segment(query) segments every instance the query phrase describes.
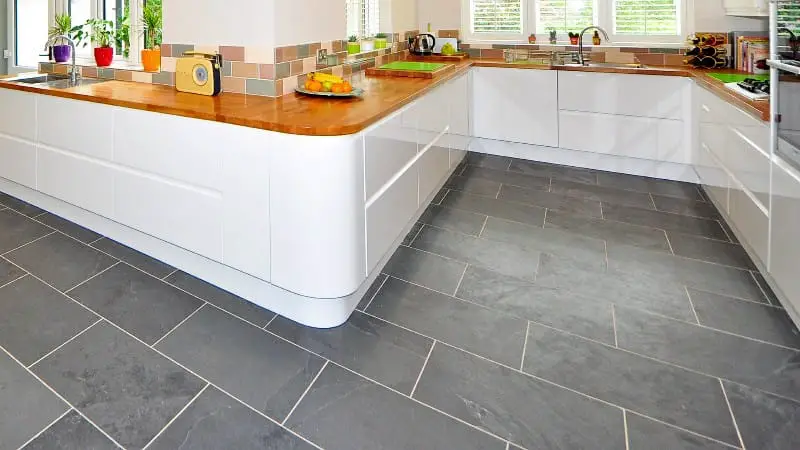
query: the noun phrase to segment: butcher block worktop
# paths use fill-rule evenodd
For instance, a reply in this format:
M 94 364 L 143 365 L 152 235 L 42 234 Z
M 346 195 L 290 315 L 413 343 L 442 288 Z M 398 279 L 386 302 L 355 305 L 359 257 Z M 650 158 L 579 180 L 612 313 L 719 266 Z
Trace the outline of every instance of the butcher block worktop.
M 365 77 L 356 84 L 364 90 L 363 98 L 345 99 L 314 98 L 296 94 L 275 98 L 226 93 L 216 97 L 206 97 L 177 92 L 172 87 L 133 82 L 113 81 L 65 89 L 17 84 L 0 81 L 0 87 L 41 94 L 213 121 L 298 135 L 333 136 L 358 133 L 439 85 L 467 71 L 471 67 L 494 67 L 524 69 L 577 71 L 689 77 L 696 79 L 702 86 L 713 91 L 722 98 L 761 120 L 769 120 L 769 103 L 751 101 L 726 89 L 722 83 L 708 76 L 706 71 L 682 67 L 653 67 L 637 68 L 556 66 L 552 67 L 507 63 L 500 60 L 466 60 L 455 63 L 456 68 L 432 79 L 419 78 Z

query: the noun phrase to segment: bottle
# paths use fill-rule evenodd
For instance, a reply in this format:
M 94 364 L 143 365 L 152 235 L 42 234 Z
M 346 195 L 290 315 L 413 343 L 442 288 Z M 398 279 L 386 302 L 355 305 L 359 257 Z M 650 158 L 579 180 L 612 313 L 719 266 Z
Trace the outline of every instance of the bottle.
M 596 30 L 595 29 L 594 34 L 592 40 L 593 41 L 593 45 L 597 46 L 601 45 L 601 39 L 598 31 Z

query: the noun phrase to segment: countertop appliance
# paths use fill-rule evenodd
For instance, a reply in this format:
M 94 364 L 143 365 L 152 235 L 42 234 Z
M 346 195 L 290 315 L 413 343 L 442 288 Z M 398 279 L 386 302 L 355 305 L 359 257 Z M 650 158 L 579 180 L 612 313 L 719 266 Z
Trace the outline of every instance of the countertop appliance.
M 431 34 L 420 34 L 409 39 L 409 47 L 410 53 L 420 56 L 425 56 L 432 55 L 436 44 L 436 38 Z
M 794 12 L 798 6 L 793 2 L 784 0 L 772 0 L 770 13 L 771 55 L 768 64 L 771 70 L 771 110 L 773 133 L 777 138 L 773 145 L 773 152 L 800 171 L 800 57 L 792 51 L 796 43 L 795 33 L 800 29 L 800 18 L 790 12 Z
M 178 58 L 176 63 L 175 86 L 178 91 L 203 95 L 212 96 L 218 95 L 221 91 L 221 78 L 222 56 L 219 54 L 212 54 L 190 51 L 183 53 L 182 57 Z

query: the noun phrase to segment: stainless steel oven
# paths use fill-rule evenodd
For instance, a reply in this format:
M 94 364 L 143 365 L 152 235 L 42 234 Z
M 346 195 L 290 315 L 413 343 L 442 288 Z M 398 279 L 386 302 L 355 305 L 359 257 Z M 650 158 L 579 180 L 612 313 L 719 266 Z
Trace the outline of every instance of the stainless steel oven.
M 770 59 L 768 63 L 771 69 L 771 111 L 773 119 L 773 135 L 776 139 L 773 145 L 773 151 L 788 163 L 800 169 L 800 0 L 770 0 Z

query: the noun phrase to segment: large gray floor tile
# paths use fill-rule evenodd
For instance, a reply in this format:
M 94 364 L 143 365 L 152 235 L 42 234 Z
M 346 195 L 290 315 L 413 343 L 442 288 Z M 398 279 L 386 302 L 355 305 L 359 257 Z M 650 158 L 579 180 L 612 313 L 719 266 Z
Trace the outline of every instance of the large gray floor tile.
M 310 450 L 314 447 L 280 426 L 249 409 L 216 388 L 209 386 L 148 448 L 155 450 L 172 450 L 176 449 L 209 450 L 227 449 L 246 450 Z
M 376 294 L 388 277 L 388 275 L 381 273 L 377 277 L 370 286 L 367 290 L 362 298 L 356 308 L 361 311 L 365 310 Z
M 696 185 L 688 183 L 624 174 L 620 173 L 600 172 L 598 175 L 598 183 L 603 186 L 608 186 L 621 189 L 652 193 L 667 196 L 702 201 L 704 199 Z
M 417 220 L 401 242 L 401 246 L 402 245 L 410 246 L 413 241 L 417 235 L 424 225 L 424 224 L 418 221 Z
M 718 240 L 727 240 L 727 236 L 718 221 L 650 210 L 641 208 L 613 205 L 604 203 L 603 208 L 604 219 L 644 226 L 655 227 L 676 232 L 695 235 Z
M 514 160 L 511 164 L 508 170 L 513 172 L 517 172 L 544 177 L 577 182 L 588 184 L 597 184 L 597 173 L 588 169 L 550 164 L 523 160 Z
M 444 415 L 337 366 L 329 363 L 286 423 L 287 427 L 308 438 L 325 449 L 334 450 L 369 449 L 374 450 L 454 450 L 486 449 L 503 450 L 506 443 Z
M 25 275 L 25 272 L 20 268 L 12 264 L 4 259 L 0 259 L 0 287 L 15 280 Z
M 158 260 L 108 238 L 104 238 L 92 244 L 93 247 L 111 255 L 158 278 L 162 278 L 173 272 L 175 268 Z
M 763 292 L 766 299 L 766 303 L 779 307 L 783 307 L 780 300 L 779 300 L 774 292 L 768 284 L 766 280 L 760 272 L 750 271 L 759 287 Z
M 713 204 L 709 202 L 684 199 L 657 195 L 653 195 L 653 199 L 657 210 L 667 212 L 696 217 L 711 219 L 718 219 L 722 217 Z
M 574 333 L 592 339 L 614 344 L 612 304 L 601 300 L 592 295 L 586 295 L 565 290 L 538 286 L 529 282 L 475 267 L 469 267 L 457 293 L 458 297 L 525 319 L 537 322 Z
M 545 228 L 553 228 L 580 234 L 591 237 L 605 240 L 610 243 L 617 243 L 636 246 L 658 251 L 669 252 L 670 248 L 664 231 L 657 228 L 645 227 L 619 222 L 596 219 L 591 219 L 557 211 L 548 211 L 545 223 Z
M 216 306 L 259 326 L 264 326 L 271 319 L 275 316 L 275 313 L 197 278 L 182 271 L 178 271 L 164 280 Z
M 0 253 L 4 253 L 40 238 L 54 231 L 53 230 L 26 217 L 7 209 L 0 211 L 0 244 Z
M 537 226 L 543 226 L 546 209 L 514 202 L 507 202 L 490 197 L 479 196 L 459 191 L 450 191 L 442 202 L 442 206 L 510 220 Z
M 522 188 L 509 185 L 503 185 L 498 196 L 498 200 L 517 202 L 545 208 L 568 212 L 576 215 L 589 217 L 602 218 L 601 202 L 595 200 L 572 197 L 564 194 Z
M 51 227 L 67 235 L 87 244 L 99 239 L 103 236 L 95 232 L 74 223 L 57 215 L 49 213 L 45 213 L 44 215 L 37 216 L 35 220 Z
M 0 344 L 16 358 L 28 366 L 99 319 L 96 315 L 88 311 L 68 298 L 32 277 L 28 276 L 0 289 Z
M 726 382 L 724 385 L 731 404 L 731 408 L 736 419 L 746 448 L 751 449 L 778 450 L 794 450 L 800 447 L 800 403 L 795 402 L 740 385 Z
M 534 280 L 537 271 L 540 253 L 520 245 L 483 239 L 426 226 L 420 233 L 412 245 L 413 247 L 424 251 L 441 255 L 473 265 L 485 267 L 509 275 Z
M 628 434 L 630 450 L 666 449 L 683 450 L 731 450 L 731 447 L 712 440 L 689 433 L 629 412 L 627 414 Z
M 654 277 L 645 277 L 638 273 L 615 272 L 613 273 L 603 272 L 587 266 L 582 262 L 571 258 L 561 258 L 547 254 L 543 254 L 536 280 L 537 285 L 562 289 L 589 297 L 623 306 L 642 309 L 684 320 L 695 320 L 689 299 L 683 284 Z
M 160 350 L 221 388 L 247 403 L 254 408 L 277 420 L 282 421 L 323 366 L 324 361 L 320 358 L 217 309 L 206 306 L 157 345 Z
M 592 396 L 690 430 L 730 443 L 737 443 L 737 437 L 721 388 L 717 379 L 644 358 L 613 348 L 531 324 L 523 367 L 525 371 Z
M 543 190 L 549 190 L 550 182 L 550 178 L 528 175 L 522 173 L 506 171 L 468 165 L 460 176 L 475 179 L 484 179 L 525 188 Z
M 85 245 L 60 233 L 55 233 L 28 245 L 9 253 L 6 257 L 51 285 L 60 290 L 64 291 L 72 288 L 116 263 L 115 259 Z
M 444 197 L 446 196 L 448 192 L 448 188 L 442 188 L 434 197 L 431 202 L 431 204 L 439 205 Z
M 502 363 L 516 367 L 520 362 L 527 322 L 500 312 L 475 305 L 426 289 L 390 277 L 367 309 L 368 313 L 436 339 Z
M 701 324 L 740 335 L 794 348 L 800 349 L 800 333 L 784 309 L 695 290 L 689 288 L 689 293 Z
M 436 205 L 430 205 L 419 219 L 419 222 L 426 224 L 475 236 L 479 236 L 487 217 L 485 214 L 480 214 L 458 209 L 443 207 Z
M 406 394 L 410 393 L 434 341 L 430 339 L 362 313 L 356 310 L 344 325 L 331 329 L 317 329 L 301 325 L 282 317 L 277 317 L 267 329 L 298 345 L 376 381 Z
M 458 176 L 459 175 L 453 175 L 444 183 L 444 188 L 451 190 L 467 192 L 482 196 L 495 197 L 498 193 L 501 186 L 500 182 L 482 178 Z
M 606 270 L 606 245 L 604 241 L 579 234 L 555 229 L 546 229 L 490 217 L 487 221 L 482 234 L 482 238 L 521 245 L 531 250 L 581 261 L 585 267 L 592 267 L 600 271 Z
M 0 349 L 0 450 L 15 450 L 42 430 L 70 408 L 21 366 Z
M 45 212 L 44 210 L 7 194 L 0 192 L 0 204 L 4 205 L 29 217 L 35 217 Z
M 668 231 L 667 234 L 671 245 L 675 255 L 731 266 L 751 270 L 755 270 L 756 266 L 742 246 L 738 244 L 708 239 L 702 237 L 678 233 Z
M 546 383 L 520 373 L 446 346 L 437 343 L 423 373 L 414 397 L 427 404 L 524 447 L 533 449 L 576 448 L 620 449 L 625 448 L 622 411 L 616 408 Z
M 183 369 L 104 321 L 95 326 L 34 366 L 33 371 L 90 419 L 123 446 L 130 448 L 141 448 L 151 439 L 200 391 L 204 383 Z
M 464 160 L 464 163 L 471 165 L 499 170 L 506 170 L 511 162 L 512 158 L 501 156 L 480 153 L 472 152 L 468 152 Z
M 647 314 L 643 312 L 621 308 L 616 309 L 616 322 L 619 346 L 635 352 L 725 379 L 730 380 L 788 397 L 800 400 L 800 366 L 796 361 L 800 360 L 800 352 L 727 334 L 686 323 Z
M 68 295 L 148 344 L 153 344 L 202 305 L 202 301 L 178 289 L 123 263 L 121 263 L 74 289 Z
M 395 252 L 383 269 L 384 273 L 449 295 L 454 293 L 466 267 L 465 263 L 409 247 L 400 246 Z
M 675 256 L 659 252 L 650 251 L 630 246 L 614 245 L 608 245 L 608 263 L 610 272 L 634 276 L 641 280 L 654 279 L 683 284 L 704 291 L 761 302 L 766 301 L 763 293 L 749 271 L 707 262 Z
M 76 412 L 72 410 L 23 448 L 27 450 L 110 450 L 119 448 L 100 431 Z
M 579 198 L 613 204 L 632 206 L 653 209 L 652 202 L 649 194 L 645 193 L 627 191 L 614 188 L 589 184 L 579 183 L 557 179 L 553 179 L 551 188 L 551 192 L 562 194 L 572 197 Z

